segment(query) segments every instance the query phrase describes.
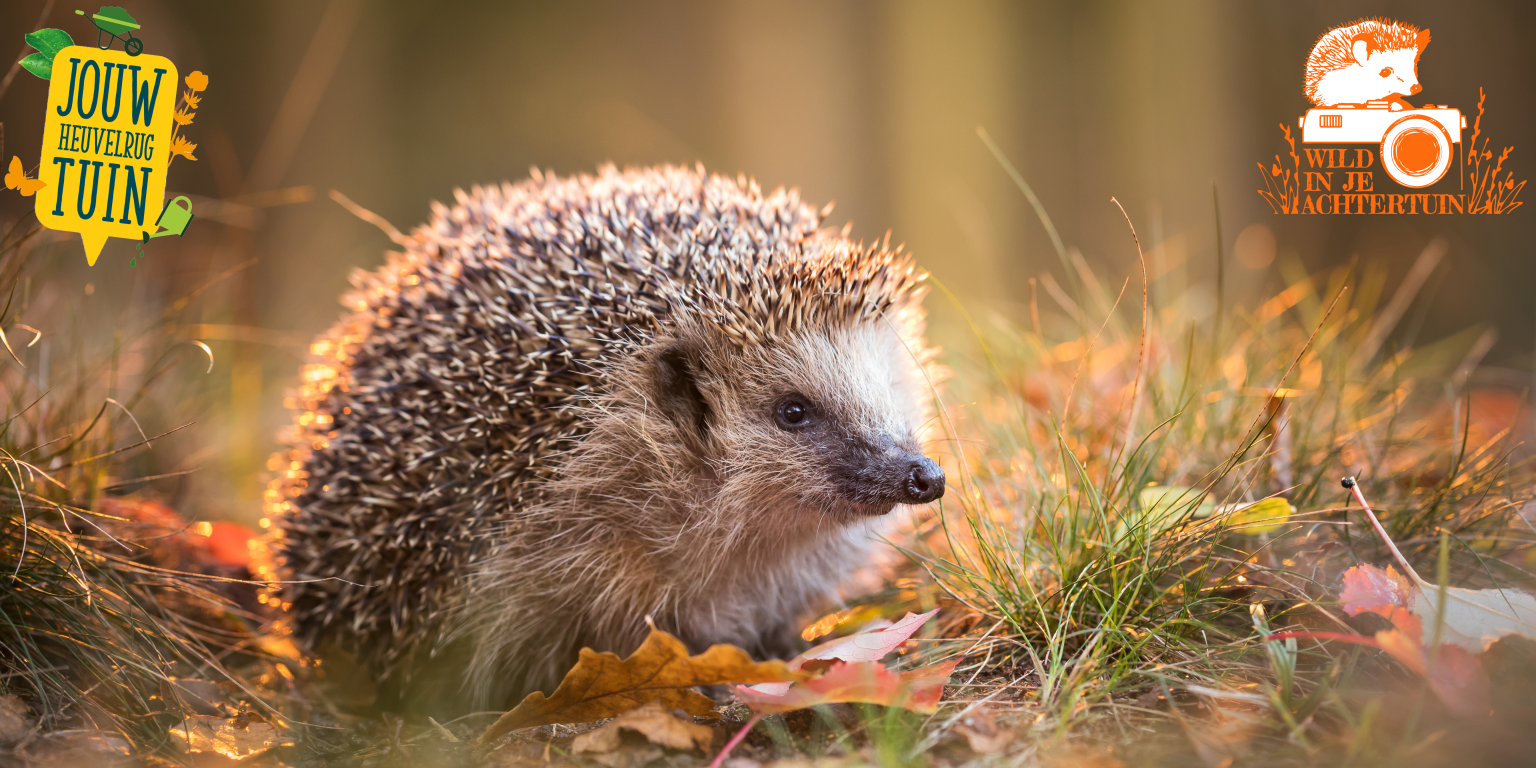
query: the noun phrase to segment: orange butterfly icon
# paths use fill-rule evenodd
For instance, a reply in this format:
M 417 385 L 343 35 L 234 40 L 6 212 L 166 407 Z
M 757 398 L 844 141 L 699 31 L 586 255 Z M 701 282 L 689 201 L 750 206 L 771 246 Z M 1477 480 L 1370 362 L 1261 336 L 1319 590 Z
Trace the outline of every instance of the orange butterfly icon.
M 5 186 L 9 189 L 16 189 L 24 196 L 31 196 L 41 189 L 47 186 L 47 183 L 41 180 L 27 177 L 21 163 L 19 157 L 13 156 L 9 169 L 5 176 Z

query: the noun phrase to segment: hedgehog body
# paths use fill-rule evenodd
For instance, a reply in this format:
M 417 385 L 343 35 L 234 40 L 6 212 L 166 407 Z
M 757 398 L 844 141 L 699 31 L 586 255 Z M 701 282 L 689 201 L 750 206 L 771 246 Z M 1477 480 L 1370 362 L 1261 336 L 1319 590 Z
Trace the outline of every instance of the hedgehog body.
M 627 654 L 645 637 L 647 616 L 697 649 L 727 641 L 764 655 L 783 655 L 797 642 L 795 619 L 867 559 L 874 535 L 892 509 L 941 496 L 944 475 L 920 448 L 929 399 L 920 302 L 923 276 L 898 249 L 857 244 L 821 227 L 822 215 L 783 189 L 764 196 L 755 184 L 673 167 L 623 171 L 607 167 L 594 176 L 552 177 L 460 193 L 455 207 L 441 207 L 379 271 L 355 274 L 346 317 L 311 348 L 284 473 L 267 493 L 279 526 L 274 549 L 289 581 L 282 598 L 299 644 L 313 653 L 331 642 L 353 654 L 379 678 L 407 684 L 427 664 L 462 669 L 462 688 L 478 706 L 500 705 L 527 691 L 552 688 L 583 646 Z
M 1421 89 L 1417 76 L 1417 62 L 1430 38 L 1430 31 L 1385 19 L 1364 19 L 1330 30 L 1318 40 L 1306 61 L 1305 93 L 1315 106 L 1331 106 L 1385 100 L 1396 101 L 1401 109 L 1401 98 L 1418 93 Z

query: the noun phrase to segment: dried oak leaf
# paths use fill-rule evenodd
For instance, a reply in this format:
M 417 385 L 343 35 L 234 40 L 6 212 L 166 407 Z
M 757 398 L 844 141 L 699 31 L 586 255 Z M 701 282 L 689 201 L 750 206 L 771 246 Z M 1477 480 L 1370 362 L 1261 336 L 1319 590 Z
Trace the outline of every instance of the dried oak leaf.
M 478 740 L 483 744 L 516 729 L 555 723 L 582 723 L 618 715 L 650 702 L 659 702 L 665 709 L 680 708 L 692 715 L 704 716 L 713 712 L 714 702 L 690 688 L 717 684 L 797 681 L 805 679 L 809 674 L 790 670 L 782 661 L 754 662 L 746 652 L 732 645 L 716 645 L 693 657 L 679 639 L 652 626 L 650 634 L 634 653 L 622 660 L 615 654 L 582 648 L 577 665 L 569 671 L 551 696 L 535 691 L 490 726 Z
M 960 659 L 923 667 L 899 673 L 889 670 L 877 661 L 866 661 L 838 663 L 821 676 L 789 687 L 783 685 L 733 686 L 733 692 L 758 715 L 768 715 L 832 703 L 866 703 L 903 708 L 928 714 L 936 710 L 945 685 Z
M 575 754 L 615 752 L 622 744 L 622 731 L 630 731 L 640 735 L 653 744 L 671 749 L 707 751 L 713 739 L 713 730 L 706 726 L 683 720 L 673 715 L 658 702 L 651 702 L 641 707 L 619 715 L 611 722 L 597 729 L 578 735 L 570 745 Z

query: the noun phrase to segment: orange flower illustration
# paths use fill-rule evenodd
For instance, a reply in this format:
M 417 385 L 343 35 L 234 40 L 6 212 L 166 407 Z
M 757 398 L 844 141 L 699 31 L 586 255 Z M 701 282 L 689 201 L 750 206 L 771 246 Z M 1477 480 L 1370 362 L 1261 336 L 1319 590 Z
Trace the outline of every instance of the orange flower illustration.
M 191 124 L 195 117 L 195 112 L 199 105 L 200 98 L 197 94 L 208 86 L 208 77 L 200 71 L 194 71 L 183 80 L 188 89 L 182 95 L 182 104 L 178 106 L 173 117 L 175 124 L 173 128 L 167 160 L 168 167 L 178 155 L 194 161 L 197 159 L 193 154 L 197 145 L 186 140 L 180 133 L 181 128 Z
M 178 136 L 173 139 L 170 151 L 173 158 L 177 155 L 183 156 L 190 160 L 196 160 L 192 153 L 196 149 L 197 145 L 189 142 L 183 137 Z

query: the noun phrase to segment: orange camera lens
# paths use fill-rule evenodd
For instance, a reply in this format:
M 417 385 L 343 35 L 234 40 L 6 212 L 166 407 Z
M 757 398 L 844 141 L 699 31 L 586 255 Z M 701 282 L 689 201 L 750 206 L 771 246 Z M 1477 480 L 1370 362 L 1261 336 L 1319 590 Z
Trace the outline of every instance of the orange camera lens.
M 1420 176 L 1431 171 L 1439 163 L 1441 148 L 1435 138 L 1426 129 L 1414 128 L 1403 132 L 1394 140 L 1392 148 L 1393 158 L 1400 169 L 1413 176 Z

